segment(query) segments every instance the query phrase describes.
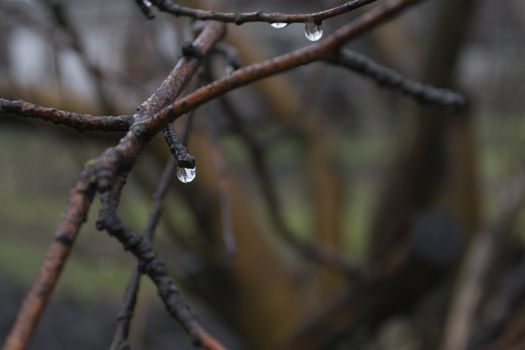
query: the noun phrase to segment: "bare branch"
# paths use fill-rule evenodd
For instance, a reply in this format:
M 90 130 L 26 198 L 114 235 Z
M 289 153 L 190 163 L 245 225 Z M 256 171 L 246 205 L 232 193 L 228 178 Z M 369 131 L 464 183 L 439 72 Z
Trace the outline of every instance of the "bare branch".
M 0 116 L 4 116 L 15 115 L 20 117 L 40 119 L 45 121 L 63 125 L 81 131 L 121 131 L 119 132 L 127 131 L 132 122 L 133 118 L 125 115 L 119 116 L 96 116 L 59 110 L 53 108 L 43 107 L 36 104 L 20 100 L 12 101 L 0 98 Z
M 319 23 L 324 20 L 330 18 L 346 13 L 376 1 L 377 0 L 354 0 L 346 2 L 344 4 L 325 10 L 317 12 L 304 14 L 289 14 L 265 12 L 259 10 L 252 12 L 241 13 L 212 11 L 192 8 L 175 4 L 169 0 L 154 0 L 150 2 L 160 10 L 177 16 L 184 16 L 202 20 L 215 20 L 223 22 L 234 23 L 238 25 L 248 22 L 288 23 L 299 23 L 310 22 Z
M 201 88 L 164 109 L 152 118 L 141 124 L 140 128 L 144 130 L 149 134 L 153 134 L 169 122 L 177 118 L 184 113 L 212 99 L 237 88 L 267 77 L 322 59 L 348 41 L 397 14 L 405 8 L 418 2 L 420 0 L 387 0 L 382 6 L 372 9 L 349 24 L 344 26 L 319 43 L 305 48 L 299 49 L 277 57 L 249 65 L 239 69 L 227 76 Z
M 105 230 L 122 244 L 125 250 L 130 252 L 137 258 L 140 272 L 146 274 L 156 286 L 160 297 L 170 315 L 176 319 L 190 336 L 194 339 L 195 343 L 209 350 L 224 350 L 225 348 L 205 330 L 197 319 L 193 314 L 169 276 L 165 264 L 160 261 L 156 256 L 147 238 L 139 236 L 130 227 L 126 225 L 118 215 L 116 211 L 120 198 L 121 191 L 126 181 L 127 173 L 121 173 L 112 190 L 103 194 L 102 199 L 102 205 L 97 222 L 97 229 L 101 230 Z M 156 221 L 154 221 L 152 227 L 156 226 Z
M 48 256 L 44 262 L 33 287 L 27 296 L 2 350 L 21 350 L 26 348 L 29 343 L 42 313 L 49 300 L 50 295 L 58 279 L 62 267 L 65 263 L 72 245 L 89 209 L 95 190 L 105 192 L 112 188 L 118 174 L 125 170 L 129 170 L 144 147 L 147 137 L 135 129 L 129 132 L 122 138 L 117 146 L 108 149 L 97 159 L 91 162 L 82 173 L 70 194 L 69 204 L 64 218 L 59 222 L 56 233 L 55 240 L 49 249 Z M 149 118 L 175 99 L 196 71 L 201 60 L 194 57 L 183 57 L 157 90 L 139 107 L 137 113 L 132 117 L 136 120 Z M 194 45 L 204 55 L 209 53 L 214 44 L 218 42 L 224 35 L 224 25 L 218 22 L 210 22 L 195 40 Z M 204 334 L 201 341 L 216 342 Z
M 118 350 L 126 342 L 132 317 L 135 306 L 140 284 L 140 276 L 139 267 L 138 265 L 128 283 L 124 298 L 119 312 L 117 318 L 117 325 L 110 350 Z M 161 215 L 162 203 L 168 191 L 171 180 L 176 167 L 177 162 L 174 158 L 170 158 L 167 163 L 163 172 L 161 178 L 153 196 L 154 203 L 150 212 L 148 222 L 143 234 L 143 239 L 152 244 L 155 236 L 155 231 Z
M 188 168 L 190 169 L 195 168 L 195 160 L 193 156 L 189 154 L 187 149 L 182 138 L 178 136 L 173 125 L 169 124 L 168 127 L 164 128 L 163 131 L 164 138 L 169 147 L 170 150 L 177 162 L 177 166 L 183 168 Z
M 350 50 L 342 50 L 326 59 L 329 62 L 344 67 L 372 79 L 379 85 L 386 88 L 390 88 L 398 90 L 410 97 L 414 98 L 418 102 L 424 104 L 435 104 L 447 107 L 458 108 L 466 108 L 467 102 L 464 96 L 458 93 L 448 89 L 438 88 L 406 77 L 397 71 L 382 65 L 365 56 Z
M 95 193 L 95 188 L 92 180 L 93 172 L 91 168 L 86 168 L 71 190 L 69 202 L 64 215 L 58 224 L 54 237 L 38 275 L 24 301 L 18 313 L 17 318 L 5 342 L 3 350 L 20 350 L 25 349 L 30 341 L 39 319 L 49 301 L 51 295 L 66 261 L 81 225 L 85 221 Z

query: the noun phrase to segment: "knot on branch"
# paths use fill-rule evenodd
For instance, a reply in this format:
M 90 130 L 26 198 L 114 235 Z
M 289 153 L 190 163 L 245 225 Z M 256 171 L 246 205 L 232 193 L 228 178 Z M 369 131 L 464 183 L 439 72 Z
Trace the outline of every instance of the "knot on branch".
M 192 42 L 188 41 L 183 44 L 182 49 L 182 54 L 184 57 L 188 57 L 198 59 L 198 60 L 202 58 L 203 54 L 199 48 L 195 46 Z

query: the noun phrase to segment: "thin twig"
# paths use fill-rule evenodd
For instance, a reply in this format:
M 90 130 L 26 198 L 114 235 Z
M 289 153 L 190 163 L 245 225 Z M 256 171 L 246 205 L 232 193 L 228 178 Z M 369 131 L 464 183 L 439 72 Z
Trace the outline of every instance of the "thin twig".
M 66 126 L 81 131 L 118 131 L 122 132 L 128 130 L 133 120 L 131 116 L 122 115 L 120 116 L 95 116 L 87 114 L 82 114 L 45 107 L 32 103 L 20 100 L 13 101 L 0 98 L 0 116 L 6 116 L 13 115 L 25 118 L 33 118 Z
M 308 47 L 296 50 L 280 56 L 240 68 L 231 74 L 213 82 L 178 100 L 172 105 L 165 108 L 152 118 L 140 124 L 140 128 L 147 134 L 153 134 L 169 122 L 174 120 L 184 113 L 227 92 L 261 79 L 322 59 L 345 43 L 386 20 L 391 18 L 402 10 L 420 1 L 421 0 L 388 0 L 381 6 L 373 9 L 359 17 L 349 24 L 344 26 L 319 43 Z
M 104 193 L 101 199 L 102 205 L 97 222 L 97 229 L 106 231 L 120 242 L 125 250 L 130 252 L 137 258 L 140 272 L 146 274 L 156 286 L 160 297 L 171 316 L 175 318 L 192 338 L 196 344 L 202 346 L 208 350 L 225 350 L 225 348 L 203 328 L 184 300 L 181 294 L 169 276 L 166 266 L 156 256 L 149 241 L 145 238 L 135 233 L 130 227 L 125 224 L 116 212 L 120 199 L 121 191 L 125 184 L 127 176 L 127 172 L 122 172 L 117 179 L 111 191 Z
M 136 267 L 128 283 L 121 307 L 117 317 L 117 325 L 110 350 L 119 350 L 126 343 L 135 306 L 140 285 L 140 277 L 139 266 Z M 176 160 L 171 156 L 166 165 L 153 196 L 153 205 L 149 215 L 149 219 L 143 234 L 144 239 L 151 244 L 154 242 L 155 231 L 161 215 L 162 203 L 166 195 L 177 164 Z
M 156 6 L 161 11 L 169 13 L 176 16 L 184 16 L 202 20 L 215 20 L 223 22 L 232 23 L 239 25 L 248 22 L 286 23 L 301 23 L 310 22 L 319 23 L 324 20 L 330 18 L 346 13 L 376 1 L 377 0 L 354 0 L 346 2 L 344 4 L 322 11 L 304 14 L 289 14 L 265 12 L 260 10 L 252 12 L 239 13 L 231 12 L 221 12 L 210 10 L 197 9 L 174 4 L 171 0 L 152 0 L 151 3 Z
M 467 102 L 464 96 L 458 93 L 448 89 L 439 88 L 406 77 L 397 71 L 382 65 L 365 56 L 350 50 L 341 50 L 327 58 L 328 62 L 345 67 L 353 71 L 372 79 L 379 85 L 383 87 L 396 89 L 419 102 L 425 104 L 435 104 L 455 108 L 466 108 Z
M 184 144 L 184 139 L 178 136 L 173 125 L 169 124 L 163 131 L 164 138 L 174 158 L 176 159 L 178 167 L 191 169 L 195 168 L 195 160 L 193 156 L 189 153 L 187 148 Z
M 17 318 L 5 342 L 3 350 L 22 350 L 26 348 L 31 338 L 37 323 L 47 304 L 66 261 L 81 225 L 85 221 L 95 193 L 95 187 L 91 177 L 95 175 L 92 168 L 87 167 L 81 174 L 70 192 L 69 202 L 64 215 L 58 224 L 53 240 L 48 249 L 46 257 L 37 276 L 18 313 Z
M 71 194 L 66 218 L 60 221 L 57 231 L 57 239 L 53 245 L 64 245 L 64 239 L 68 244 L 72 243 L 88 210 L 95 189 L 101 192 L 112 190 L 119 192 L 118 188 L 114 186 L 117 176 L 129 171 L 148 140 L 162 128 L 185 112 L 229 91 L 263 78 L 271 76 L 320 59 L 337 49 L 344 43 L 394 15 L 419 0 L 387 0 L 383 6 L 377 7 L 337 31 L 318 44 L 242 68 L 228 76 L 212 83 L 173 103 L 174 98 L 194 73 L 202 57 L 224 35 L 224 26 L 216 22 L 210 22 L 194 43 L 192 47 L 198 55 L 184 56 L 174 70 L 157 91 L 140 107 L 126 136 L 122 138 L 117 146 L 108 149 L 100 157 L 87 167 Z M 107 217 L 104 226 L 121 241 L 126 248 L 132 251 L 141 262 L 141 266 L 158 287 L 162 298 L 172 315 L 177 318 L 194 339 L 198 339 L 206 349 L 225 349 L 215 339 L 207 334 L 188 310 L 167 274 L 164 266 L 155 257 L 149 244 L 123 223 L 113 210 Z M 38 319 L 47 301 L 67 256 L 68 248 L 66 254 L 62 249 L 58 257 L 50 256 L 54 270 L 51 274 L 45 265 L 28 297 L 3 350 L 16 350 L 25 348 L 31 337 Z M 36 306 L 31 306 L 32 299 L 37 299 Z M 59 248 L 52 248 L 51 253 Z
M 66 262 L 68 254 L 89 209 L 95 190 L 105 192 L 112 188 L 117 175 L 125 169 L 129 170 L 145 145 L 147 138 L 136 128 L 125 135 L 116 146 L 108 149 L 97 159 L 89 163 L 70 193 L 69 204 L 64 217 L 59 223 L 56 231 L 55 238 L 48 251 L 48 256 L 44 262 L 32 288 L 27 295 L 4 345 L 3 350 L 22 350 L 26 348 L 31 339 L 37 324 L 60 274 L 62 268 Z M 157 90 L 141 105 L 133 117 L 135 121 L 150 118 L 161 108 L 175 99 L 196 71 L 200 63 L 200 59 L 193 57 L 183 57 Z M 209 53 L 211 49 L 224 35 L 224 24 L 217 22 L 209 22 L 199 36 L 195 39 L 194 44 L 203 55 Z

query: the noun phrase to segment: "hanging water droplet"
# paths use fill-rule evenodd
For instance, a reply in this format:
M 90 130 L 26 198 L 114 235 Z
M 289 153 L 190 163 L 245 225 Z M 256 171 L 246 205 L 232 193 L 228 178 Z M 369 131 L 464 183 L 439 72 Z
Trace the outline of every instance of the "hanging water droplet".
M 194 180 L 196 176 L 196 168 L 186 168 L 178 167 L 177 170 L 177 179 L 183 183 L 188 183 Z
M 272 25 L 270 26 L 276 29 L 282 29 L 288 26 L 288 23 L 282 22 L 273 22 L 269 25 Z
M 305 36 L 308 40 L 313 41 L 317 41 L 321 39 L 323 35 L 323 31 L 322 27 L 320 23 L 319 24 L 312 22 L 306 22 L 305 25 Z
M 148 7 L 148 8 L 152 6 L 152 5 L 151 1 L 147 0 L 143 0 L 143 4 L 147 7 Z

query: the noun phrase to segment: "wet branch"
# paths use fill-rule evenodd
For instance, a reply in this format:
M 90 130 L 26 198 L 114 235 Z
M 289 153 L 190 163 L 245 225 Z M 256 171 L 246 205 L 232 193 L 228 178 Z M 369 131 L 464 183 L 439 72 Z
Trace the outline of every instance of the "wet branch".
M 224 35 L 224 25 L 218 22 L 210 22 L 195 40 L 193 44 L 203 55 L 199 58 L 184 56 L 156 91 L 141 105 L 133 116 L 134 122 L 130 130 L 120 141 L 116 146 L 108 149 L 98 158 L 90 162 L 83 171 L 70 194 L 69 204 L 64 217 L 59 223 L 56 231 L 55 238 L 50 247 L 46 258 L 32 288 L 26 297 L 21 309 L 4 345 L 3 350 L 21 350 L 26 348 L 31 339 L 37 324 L 60 274 L 62 267 L 66 262 L 70 250 L 90 207 L 91 202 L 96 191 L 103 193 L 114 188 L 117 175 L 129 171 L 150 137 L 140 126 L 141 122 L 150 118 L 167 104 L 172 103 L 193 76 L 201 62 L 200 58 L 207 54 L 211 49 Z M 207 341 L 214 342 L 205 333 L 201 336 L 203 344 Z M 165 282 L 157 270 L 155 275 L 159 282 Z M 166 293 L 166 297 L 170 298 L 170 293 Z
M 86 168 L 82 172 L 72 189 L 70 193 L 69 201 L 64 214 L 57 226 L 53 240 L 50 245 L 46 256 L 38 274 L 18 313 L 15 323 L 4 344 L 3 350 L 21 350 L 26 348 L 31 338 L 37 324 L 47 304 L 71 250 L 81 225 L 86 221 L 87 215 L 95 193 L 95 188 L 93 180 L 94 172 L 92 168 Z
M 178 167 L 191 169 L 195 168 L 195 160 L 193 156 L 189 154 L 184 142 L 183 138 L 179 137 L 174 128 L 173 125 L 169 124 L 168 127 L 164 128 L 163 131 L 164 138 L 173 156 L 176 160 Z
M 83 114 L 60 110 L 53 108 L 43 107 L 33 103 L 20 100 L 11 101 L 6 99 L 0 98 L 0 116 L 7 116 L 12 115 L 25 118 L 32 118 L 63 125 L 81 131 L 118 131 L 123 132 L 128 130 L 133 120 L 131 116 L 121 115 L 123 116 L 95 116 L 87 114 Z
M 0 115 L 14 115 L 41 119 L 81 130 L 128 131 L 116 146 L 109 148 L 100 156 L 85 167 L 70 193 L 69 203 L 64 218 L 60 220 L 56 233 L 40 272 L 21 309 L 5 344 L 3 350 L 21 350 L 27 347 L 39 319 L 47 303 L 80 228 L 85 219 L 96 192 L 100 192 L 103 205 L 96 228 L 106 230 L 137 258 L 140 272 L 146 274 L 158 288 L 159 294 L 169 312 L 198 344 L 209 350 L 225 349 L 220 343 L 207 333 L 189 309 L 167 272 L 165 265 L 156 257 L 150 243 L 160 210 L 161 202 L 168 185 L 162 181 L 151 215 L 149 224 L 144 237 L 138 235 L 118 216 L 117 211 L 121 192 L 137 158 L 150 139 L 171 122 L 186 112 L 230 91 L 253 82 L 312 62 L 325 60 L 345 43 L 395 15 L 419 0 L 387 0 L 380 6 L 376 7 L 338 30 L 317 44 L 241 68 L 229 75 L 200 88 L 183 98 L 177 99 L 182 90 L 194 75 L 203 58 L 224 35 L 225 27 L 222 22 L 209 22 L 193 43 L 185 45 L 182 58 L 161 85 L 137 110 L 134 116 L 100 117 L 67 112 L 43 107 L 22 101 L 11 101 L 0 99 Z M 252 21 L 275 22 L 318 22 L 367 4 L 375 0 L 354 0 L 328 10 L 305 15 L 290 15 L 260 12 L 234 14 L 193 9 L 176 5 L 166 0 L 153 0 L 153 4 L 161 10 L 180 16 L 188 16 L 200 19 L 215 19 L 239 24 Z M 361 69 L 361 73 L 370 75 L 377 80 L 385 80 L 385 85 L 395 87 L 417 99 L 428 102 L 445 100 L 454 105 L 450 96 L 443 97 L 443 91 L 439 89 L 429 91 L 426 85 L 418 86 L 412 81 L 400 78 L 393 71 L 379 67 L 367 61 L 353 61 L 353 65 Z M 306 255 L 313 255 L 334 265 L 344 264 L 326 250 L 295 241 L 275 207 L 274 220 L 288 241 L 299 246 Z M 269 194 L 269 202 L 276 202 L 276 196 L 259 148 L 254 143 L 253 153 L 258 162 L 259 169 L 266 173 L 262 179 Z M 116 336 L 122 342 L 127 332 L 127 325 L 123 324 Z M 131 306 L 126 306 L 122 318 L 123 323 L 129 321 Z M 137 289 L 132 281 L 127 305 L 134 303 L 133 290 Z M 175 161 L 171 160 L 165 172 L 173 172 Z
M 266 12 L 259 10 L 252 12 L 239 13 L 231 12 L 223 12 L 193 8 L 174 4 L 171 0 L 153 0 L 150 2 L 161 11 L 169 13 L 176 16 L 183 16 L 201 20 L 215 20 L 239 25 L 248 22 L 288 23 L 299 23 L 310 22 L 319 23 L 324 20 L 330 18 L 346 13 L 376 1 L 377 0 L 354 0 L 346 2 L 344 4 L 325 10 L 317 12 L 304 14 L 289 14 Z M 145 10 L 141 5 L 141 10 L 151 19 L 151 11 Z
M 127 339 L 132 318 L 139 290 L 141 273 L 140 272 L 140 264 L 134 271 L 128 283 L 121 307 L 117 317 L 117 325 L 110 350 L 118 350 L 127 344 Z M 143 234 L 143 239 L 152 245 L 154 240 L 155 232 L 158 223 L 161 216 L 162 207 L 162 203 L 168 191 L 177 163 L 174 158 L 170 158 L 167 163 L 159 181 L 158 185 L 153 195 L 153 204 L 146 227 Z
M 330 54 L 345 43 L 377 25 L 391 18 L 402 10 L 418 2 L 420 0 L 389 0 L 382 5 L 371 10 L 338 30 L 319 43 L 308 47 L 296 50 L 286 54 L 240 68 L 231 74 L 213 82 L 178 100 L 141 125 L 149 133 L 154 133 L 169 122 L 174 120 L 184 113 L 219 96 L 237 88 L 273 75 L 287 71 L 302 65 L 308 64 L 321 59 Z
M 418 102 L 424 104 L 435 104 L 458 109 L 466 107 L 467 102 L 464 96 L 458 93 L 448 89 L 438 88 L 431 85 L 422 83 L 416 80 L 405 77 L 400 72 L 380 64 L 365 56 L 350 50 L 341 50 L 327 58 L 328 62 L 344 67 L 374 80 L 379 86 L 398 90 L 408 96 L 413 98 Z
M 170 315 L 178 321 L 185 330 L 193 339 L 195 344 L 209 350 L 221 350 L 226 349 L 203 328 L 184 300 L 181 294 L 169 276 L 166 266 L 156 257 L 149 238 L 153 238 L 154 229 L 159 219 L 152 216 L 160 215 L 160 209 L 152 212 L 150 237 L 142 237 L 134 232 L 130 227 L 125 224 L 116 211 L 119 204 L 121 193 L 126 181 L 128 173 L 121 171 L 111 191 L 104 193 L 101 199 L 102 205 L 97 222 L 97 229 L 106 231 L 120 242 L 125 250 L 133 254 L 137 258 L 139 272 L 147 275 L 158 289 L 158 293 Z

